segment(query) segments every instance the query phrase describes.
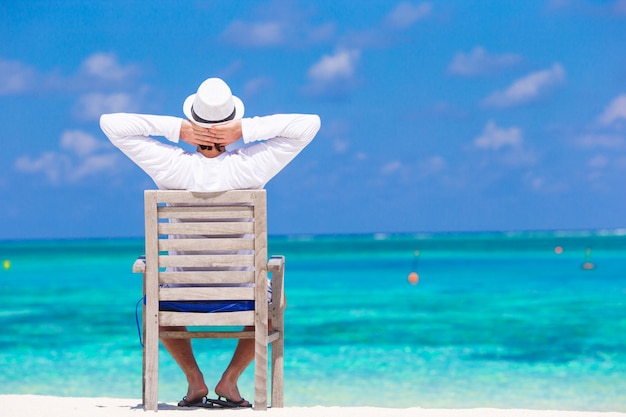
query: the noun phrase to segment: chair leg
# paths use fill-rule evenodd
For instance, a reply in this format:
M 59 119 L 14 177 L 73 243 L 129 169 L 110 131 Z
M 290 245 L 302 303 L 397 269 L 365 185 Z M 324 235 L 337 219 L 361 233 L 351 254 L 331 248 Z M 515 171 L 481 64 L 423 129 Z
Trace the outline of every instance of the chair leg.
M 274 408 L 280 408 L 284 407 L 284 400 L 283 396 L 284 388 L 284 333 L 281 331 L 280 337 L 272 343 L 272 361 L 271 394 L 271 406 Z
M 147 367 L 146 360 L 146 350 L 145 346 L 146 334 L 146 307 L 145 302 L 142 302 L 142 337 L 144 341 L 142 348 L 142 403 L 144 407 L 144 412 L 146 409 L 146 365 Z M 145 292 L 145 274 L 144 276 L 144 294 Z
M 254 386 L 255 384 L 254 404 L 255 410 L 263 411 L 267 410 L 267 384 L 268 382 L 267 377 L 268 357 L 267 340 L 255 340 L 255 379 Z
M 158 411 L 158 335 L 152 336 L 152 337 L 146 332 L 144 352 L 143 382 L 144 410 L 147 410 Z
M 144 343 L 142 384 L 143 382 L 143 398 L 144 410 L 158 411 L 158 389 L 159 345 L 158 300 L 158 295 L 149 293 L 147 296 L 143 319 L 144 323 Z

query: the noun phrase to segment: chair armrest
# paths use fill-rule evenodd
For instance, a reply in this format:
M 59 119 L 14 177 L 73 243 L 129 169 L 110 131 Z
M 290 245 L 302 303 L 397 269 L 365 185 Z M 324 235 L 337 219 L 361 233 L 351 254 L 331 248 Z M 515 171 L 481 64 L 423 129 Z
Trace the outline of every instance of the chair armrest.
M 268 262 L 268 271 L 272 273 L 272 286 L 273 302 L 278 301 L 277 307 L 281 309 L 285 308 L 284 280 L 284 267 L 285 257 L 280 255 L 273 255 Z
M 135 261 L 132 267 L 132 272 L 137 273 L 145 273 L 146 263 L 145 255 L 140 255 Z

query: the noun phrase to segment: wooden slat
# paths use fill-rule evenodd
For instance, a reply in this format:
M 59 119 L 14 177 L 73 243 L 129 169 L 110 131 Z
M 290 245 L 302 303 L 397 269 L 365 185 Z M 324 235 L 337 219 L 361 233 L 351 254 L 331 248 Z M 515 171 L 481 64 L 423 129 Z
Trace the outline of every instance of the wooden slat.
M 222 192 L 199 192 L 175 190 L 152 190 L 156 193 L 158 202 L 166 202 L 172 204 L 195 204 L 205 202 L 211 204 L 249 204 L 253 199 L 253 195 L 258 194 L 259 190 L 234 190 Z
M 161 284 L 197 284 L 228 283 L 232 284 L 237 283 L 254 283 L 255 276 L 254 271 L 250 270 L 251 271 L 189 271 L 167 272 L 161 272 L 159 275 L 159 280 Z
M 254 222 L 181 222 L 179 223 L 158 223 L 158 230 L 160 235 L 208 235 L 212 236 L 229 235 L 237 235 L 250 234 L 254 233 Z
M 211 332 L 205 331 L 160 331 L 160 338 L 182 339 L 201 338 L 218 338 L 223 339 L 227 338 L 248 339 L 254 339 L 254 331 L 215 331 Z
M 198 268 L 225 267 L 244 267 L 253 265 L 254 255 L 240 254 L 242 255 L 210 255 L 201 254 L 197 255 L 163 255 L 159 256 L 159 267 L 194 267 Z
M 236 312 L 206 313 L 191 313 L 171 312 L 163 311 L 159 313 L 159 321 L 161 325 L 168 326 L 249 326 L 254 324 L 255 311 L 249 311 Z
M 254 240 L 249 238 L 209 238 L 177 239 L 159 239 L 159 251 L 205 251 L 228 250 L 254 250 Z
M 254 287 L 162 287 L 159 291 L 159 299 L 164 301 L 183 300 L 254 300 Z
M 248 205 L 246 206 L 219 206 L 214 205 L 210 206 L 164 206 L 158 208 L 158 218 L 191 219 L 250 219 L 253 215 L 253 207 Z
M 209 338 L 221 338 L 254 339 L 254 331 L 161 331 L 159 334 L 160 338 L 173 339 Z M 268 343 L 271 343 L 279 339 L 281 335 L 279 332 L 272 331 L 267 337 Z

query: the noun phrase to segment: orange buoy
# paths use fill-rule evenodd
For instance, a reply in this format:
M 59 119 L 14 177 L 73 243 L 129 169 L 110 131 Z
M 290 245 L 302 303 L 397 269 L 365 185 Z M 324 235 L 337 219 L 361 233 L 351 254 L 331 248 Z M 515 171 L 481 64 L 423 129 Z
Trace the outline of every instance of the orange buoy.
M 415 285 L 418 283 L 419 279 L 419 277 L 417 273 L 415 272 L 411 272 L 408 276 L 408 282 L 414 285 Z
M 582 269 L 585 270 L 592 270 L 596 267 L 595 266 L 591 261 L 590 259 L 591 257 L 591 249 L 589 246 L 586 250 L 586 260 L 581 266 Z

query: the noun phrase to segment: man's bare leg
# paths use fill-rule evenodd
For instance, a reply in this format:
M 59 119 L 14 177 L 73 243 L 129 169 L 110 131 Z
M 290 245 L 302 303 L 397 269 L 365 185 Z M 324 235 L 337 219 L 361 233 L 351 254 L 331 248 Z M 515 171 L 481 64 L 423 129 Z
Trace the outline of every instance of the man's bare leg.
M 208 394 L 208 388 L 205 383 L 203 375 L 196 361 L 193 351 L 190 339 L 160 339 L 163 345 L 183 371 L 187 379 L 188 385 L 188 390 L 186 396 L 187 403 L 193 403 L 199 401 Z M 159 329 L 162 331 L 185 331 L 186 327 L 168 327 L 164 326 Z
M 238 402 L 242 400 L 241 396 L 238 389 L 237 384 L 239 378 L 244 371 L 254 359 L 255 351 L 255 343 L 254 339 L 239 339 L 238 343 L 230 363 L 215 388 L 215 393 L 219 396 L 224 397 L 233 402 Z M 243 330 L 254 330 L 254 327 L 247 327 Z M 240 405 L 245 406 L 250 402 L 245 401 Z

